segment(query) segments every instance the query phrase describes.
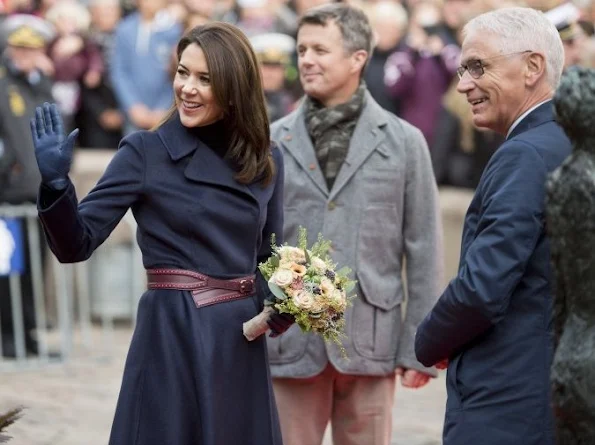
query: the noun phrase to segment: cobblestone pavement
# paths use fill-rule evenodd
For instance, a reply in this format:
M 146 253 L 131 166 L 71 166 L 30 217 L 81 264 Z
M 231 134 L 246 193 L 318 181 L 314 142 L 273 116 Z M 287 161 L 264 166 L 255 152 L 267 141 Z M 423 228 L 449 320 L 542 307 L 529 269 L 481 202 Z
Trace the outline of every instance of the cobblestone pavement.
M 25 369 L 13 372 L 0 372 L 0 412 L 18 405 L 26 406 L 25 415 L 7 431 L 14 437 L 9 441 L 9 445 L 107 445 L 109 433 L 118 393 L 126 353 L 132 330 L 120 328 L 115 330 L 112 337 L 101 337 L 93 342 L 96 346 L 92 354 L 85 354 L 77 350 L 67 365 L 51 365 L 42 369 Z M 393 445 L 439 445 L 443 419 L 445 394 L 443 375 L 420 390 L 409 390 L 398 386 L 395 400 Z M 331 441 L 327 438 L 323 444 L 331 445 Z

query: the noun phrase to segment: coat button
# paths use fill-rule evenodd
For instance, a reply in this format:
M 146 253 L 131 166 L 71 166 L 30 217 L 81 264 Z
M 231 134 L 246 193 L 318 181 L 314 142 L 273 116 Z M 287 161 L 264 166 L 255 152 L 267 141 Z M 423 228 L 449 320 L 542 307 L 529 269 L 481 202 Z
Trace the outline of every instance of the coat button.
M 332 210 L 331 211 L 335 209 L 336 207 L 336 203 L 334 201 L 330 201 L 328 204 L 328 210 Z
M 310 170 L 314 170 L 316 169 L 316 165 L 314 163 L 310 163 L 312 164 L 309 164 L 309 168 Z
M 286 135 L 284 138 L 284 140 L 289 141 L 293 140 L 292 139 L 292 136 L 290 135 Z

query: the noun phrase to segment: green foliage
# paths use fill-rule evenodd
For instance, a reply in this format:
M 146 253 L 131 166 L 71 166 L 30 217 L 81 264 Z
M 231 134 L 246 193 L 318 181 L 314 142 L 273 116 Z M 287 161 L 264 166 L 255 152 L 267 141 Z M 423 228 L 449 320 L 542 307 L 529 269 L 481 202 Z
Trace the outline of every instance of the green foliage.
M 8 411 L 7 413 L 0 414 L 0 443 L 7 442 L 10 437 L 3 434 L 7 428 L 19 419 L 22 415 L 23 407 L 19 407 Z
M 302 226 L 298 226 L 298 236 L 297 247 L 303 250 L 307 250 L 307 243 L 308 245 L 307 238 L 307 229 Z
M 317 240 L 312 246 L 310 250 L 313 256 L 317 256 L 324 260 L 328 260 L 328 252 L 330 249 L 332 242 L 329 240 L 325 240 L 319 232 Z
M 282 301 L 287 299 L 287 295 L 284 292 L 277 284 L 270 282 L 268 284 L 269 288 L 273 294 L 274 294 L 277 299 Z
M 258 267 L 264 278 L 268 281 L 278 267 L 279 265 L 279 257 L 277 253 L 278 246 L 276 244 L 276 234 L 272 232 L 271 237 L 271 247 L 272 255 L 266 261 L 259 264 Z
M 306 260 L 306 264 L 309 265 L 311 264 L 311 259 L 307 249 L 304 249 L 304 252 Z
M 279 258 L 277 253 L 273 253 L 273 254 L 266 262 L 260 263 L 258 267 L 263 276 L 265 280 L 269 280 L 279 265 Z
M 345 266 L 346 267 L 343 267 L 337 271 L 336 272 L 337 275 L 346 276 L 350 275 L 351 274 L 351 270 L 349 267 Z
M 7 427 L 11 425 L 19 419 L 22 415 L 23 407 L 19 407 L 11 410 L 3 414 L 0 414 L 0 432 L 4 432 Z

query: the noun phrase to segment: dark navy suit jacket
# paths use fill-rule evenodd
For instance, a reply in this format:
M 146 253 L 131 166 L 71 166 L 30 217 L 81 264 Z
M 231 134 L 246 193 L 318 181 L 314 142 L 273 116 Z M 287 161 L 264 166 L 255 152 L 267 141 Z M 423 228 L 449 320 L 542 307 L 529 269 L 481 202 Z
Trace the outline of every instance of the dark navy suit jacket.
M 415 344 L 416 356 L 426 367 L 448 358 L 447 389 L 448 397 L 444 430 L 444 445 L 550 445 L 554 443 L 549 377 L 553 353 L 552 320 L 552 273 L 550 269 L 550 249 L 544 225 L 545 178 L 570 154 L 571 145 L 563 131 L 554 121 L 552 102 L 547 102 L 534 110 L 520 122 L 487 165 L 465 218 L 458 276 L 453 279 L 418 329 Z

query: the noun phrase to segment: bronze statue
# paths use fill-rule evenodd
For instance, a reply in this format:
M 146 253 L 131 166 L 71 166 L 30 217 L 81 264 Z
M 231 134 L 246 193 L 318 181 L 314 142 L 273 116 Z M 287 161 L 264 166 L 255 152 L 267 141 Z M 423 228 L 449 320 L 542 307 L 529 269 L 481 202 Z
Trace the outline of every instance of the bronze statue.
M 556 421 L 558 445 L 595 445 L 595 70 L 572 66 L 564 75 L 553 100 L 557 122 L 562 126 L 572 143 L 573 152 L 557 170 L 548 178 L 546 204 L 546 222 L 551 242 L 552 265 L 555 278 L 554 301 L 554 318 L 555 352 L 551 373 L 553 408 Z

